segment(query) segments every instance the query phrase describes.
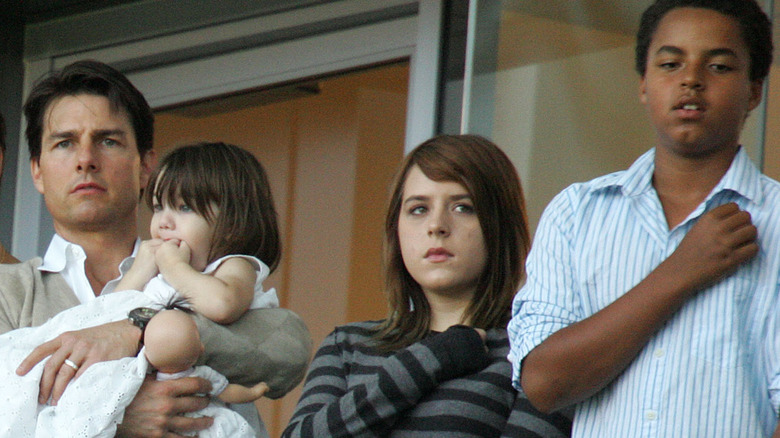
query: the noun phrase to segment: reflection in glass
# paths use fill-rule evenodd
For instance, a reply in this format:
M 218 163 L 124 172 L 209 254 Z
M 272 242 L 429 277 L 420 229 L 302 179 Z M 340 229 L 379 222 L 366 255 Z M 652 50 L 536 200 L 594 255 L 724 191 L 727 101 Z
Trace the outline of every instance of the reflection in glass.
M 627 168 L 636 158 L 655 144 L 654 133 L 638 97 L 639 76 L 634 69 L 635 32 L 642 12 L 651 2 L 646 0 L 635 2 L 592 0 L 581 1 L 553 0 L 470 1 L 470 44 L 466 50 L 474 50 L 472 66 L 466 65 L 463 83 L 463 131 L 485 135 L 503 147 L 517 167 L 525 186 L 530 223 L 534 228 L 544 208 L 554 195 L 573 182 L 585 181 L 600 175 Z M 763 110 L 761 105 L 750 115 L 741 140 L 757 164 L 761 165 Z

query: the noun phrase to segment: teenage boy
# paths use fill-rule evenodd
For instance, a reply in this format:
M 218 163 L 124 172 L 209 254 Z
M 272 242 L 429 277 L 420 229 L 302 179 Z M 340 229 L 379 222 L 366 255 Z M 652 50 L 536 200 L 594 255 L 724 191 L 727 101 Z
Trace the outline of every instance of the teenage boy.
M 780 281 L 780 184 L 760 174 L 739 144 L 739 135 L 748 113 L 758 105 L 772 57 L 771 23 L 754 0 L 658 0 L 643 13 L 637 39 L 636 64 L 640 76 L 640 95 L 656 132 L 657 146 L 639 158 L 629 169 L 569 187 L 551 202 L 541 220 L 528 262 L 528 281 L 516 297 L 509 327 L 515 387 L 523 389 L 531 402 L 545 412 L 576 404 L 573 437 L 769 437 L 776 425 L 780 366 L 778 288 Z
M 92 61 L 81 61 L 69 65 L 35 85 L 24 106 L 33 180 L 51 214 L 56 233 L 43 259 L 35 258 L 17 265 L 0 265 L 0 332 L 40 324 L 61 311 L 113 291 L 120 277 L 129 267 L 138 245 L 136 220 L 141 191 L 145 186 L 155 162 L 153 140 L 153 116 L 146 100 L 124 75 L 105 64 Z M 236 383 L 267 382 L 278 398 L 297 384 L 305 372 L 311 345 L 308 333 L 298 317 L 285 309 L 260 309 L 249 312 L 231 326 L 221 326 L 201 317 L 196 318 L 205 347 L 204 362 Z M 137 355 L 144 321 L 130 319 L 84 330 L 66 333 L 39 347 L 22 364 L 18 372 L 25 373 L 36 363 L 45 360 L 39 399 L 56 401 L 79 370 L 97 362 Z M 210 385 L 206 380 L 191 377 L 160 383 L 151 378 L 146 381 L 125 413 L 117 435 L 130 437 L 173 436 L 207 428 L 211 425 L 210 417 L 192 418 L 183 414 L 205 408 L 209 399 L 196 395 L 207 393 Z M 258 421 L 255 409 L 249 421 Z

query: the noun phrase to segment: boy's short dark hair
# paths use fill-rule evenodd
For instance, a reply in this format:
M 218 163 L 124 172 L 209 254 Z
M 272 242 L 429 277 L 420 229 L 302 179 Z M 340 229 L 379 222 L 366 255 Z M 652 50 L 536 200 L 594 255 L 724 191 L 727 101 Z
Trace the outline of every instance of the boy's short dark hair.
M 31 159 L 40 159 L 43 128 L 43 120 L 46 110 L 53 101 L 63 96 L 85 94 L 106 97 L 114 110 L 126 112 L 134 131 L 139 154 L 143 157 L 153 146 L 153 115 L 145 98 L 122 73 L 106 64 L 97 61 L 85 60 L 70 64 L 40 81 L 34 86 L 24 106 L 24 111 L 27 121 L 26 135 Z
M 648 51 L 654 33 L 665 14 L 674 9 L 686 7 L 710 9 L 736 19 L 741 30 L 742 37 L 748 48 L 750 59 L 750 81 L 763 80 L 768 75 L 773 56 L 772 28 L 770 20 L 755 0 L 658 0 L 646 9 L 642 16 L 637 36 L 635 67 L 640 76 L 644 76 L 646 71 Z

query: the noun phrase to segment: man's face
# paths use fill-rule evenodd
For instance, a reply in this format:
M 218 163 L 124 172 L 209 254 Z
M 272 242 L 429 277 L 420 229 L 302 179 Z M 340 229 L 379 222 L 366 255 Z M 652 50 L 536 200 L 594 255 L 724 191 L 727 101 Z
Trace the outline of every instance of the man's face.
M 48 209 L 54 221 L 55 230 L 65 238 L 77 231 L 103 231 L 111 229 L 121 232 L 135 232 L 136 215 L 140 192 L 148 180 L 153 163 L 154 153 L 147 153 L 143 160 L 139 155 L 134 131 L 128 117 L 124 111 L 113 111 L 107 98 L 88 94 L 63 96 L 51 102 L 44 114 L 43 122 L 41 154 L 39 160 L 31 160 L 31 170 L 35 186 L 44 197 Z
M 654 34 L 648 51 L 647 70 L 640 84 L 640 98 L 647 108 L 657 133 L 659 145 L 684 156 L 704 156 L 724 150 L 736 148 L 744 121 L 749 111 L 757 106 L 761 98 L 761 81 L 751 81 L 749 77 L 750 57 L 737 22 L 734 18 L 709 9 L 697 8 L 678 8 L 670 11 L 662 18 Z

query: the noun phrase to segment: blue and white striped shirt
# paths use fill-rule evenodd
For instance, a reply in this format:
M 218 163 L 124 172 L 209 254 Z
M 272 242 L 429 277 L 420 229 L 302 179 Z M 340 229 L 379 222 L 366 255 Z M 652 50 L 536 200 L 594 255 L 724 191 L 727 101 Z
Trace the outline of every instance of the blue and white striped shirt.
M 780 309 L 777 304 L 780 281 L 780 183 L 760 174 L 743 149 L 738 152 L 730 168 L 702 205 L 674 229 L 669 230 L 657 193 L 651 184 L 654 167 L 654 149 L 641 156 L 628 170 L 607 175 L 586 183 L 574 184 L 555 197 L 544 212 L 527 262 L 528 280 L 513 302 L 513 317 L 508 327 L 512 347 L 508 357 L 513 366 L 513 383 L 518 389 L 521 360 L 552 333 L 599 311 L 639 283 L 677 248 L 683 238 L 703 212 L 732 201 L 751 214 L 753 223 L 758 228 L 759 254 L 731 275 L 691 298 L 657 333 L 622 374 L 600 392 L 576 406 L 573 437 L 770 437 L 776 423 L 780 381 Z

